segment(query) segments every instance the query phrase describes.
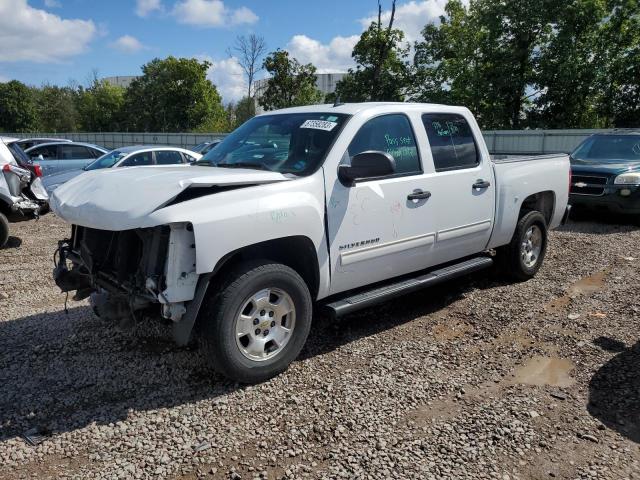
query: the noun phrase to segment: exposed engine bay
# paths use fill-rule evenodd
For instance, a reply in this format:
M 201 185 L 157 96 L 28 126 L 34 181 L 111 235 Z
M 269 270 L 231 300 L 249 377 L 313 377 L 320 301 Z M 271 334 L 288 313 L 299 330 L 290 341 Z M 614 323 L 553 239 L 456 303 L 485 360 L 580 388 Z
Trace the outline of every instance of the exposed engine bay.
M 122 321 L 131 320 L 142 314 L 161 316 L 174 322 L 179 322 L 186 311 L 185 303 L 193 299 L 198 276 L 196 272 L 195 241 L 191 224 L 180 223 L 168 225 L 120 231 L 102 230 L 73 225 L 71 238 L 60 241 L 55 257 L 54 279 L 63 292 L 77 291 L 73 299 L 78 300 L 90 297 L 95 312 L 101 317 Z

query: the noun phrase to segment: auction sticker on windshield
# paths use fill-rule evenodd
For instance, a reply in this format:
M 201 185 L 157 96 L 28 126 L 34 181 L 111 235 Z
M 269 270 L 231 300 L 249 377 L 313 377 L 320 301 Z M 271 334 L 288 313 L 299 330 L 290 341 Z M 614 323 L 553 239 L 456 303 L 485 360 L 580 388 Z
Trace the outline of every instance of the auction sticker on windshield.
M 322 120 L 307 120 L 299 127 L 302 128 L 317 129 L 326 131 L 330 131 L 338 124 L 335 122 L 328 121 Z

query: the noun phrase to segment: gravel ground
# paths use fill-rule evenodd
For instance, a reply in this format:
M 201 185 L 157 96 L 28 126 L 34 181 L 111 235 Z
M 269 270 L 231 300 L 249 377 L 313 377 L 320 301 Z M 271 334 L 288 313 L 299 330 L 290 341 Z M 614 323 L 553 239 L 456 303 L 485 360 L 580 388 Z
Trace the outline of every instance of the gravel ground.
M 230 383 L 211 373 L 195 349 L 174 347 L 167 327 L 149 322 L 124 333 L 94 317 L 85 302 L 70 302 L 68 314 L 51 278 L 53 249 L 69 229 L 51 214 L 39 221 L 12 225 L 14 236 L 8 248 L 0 251 L 0 478 L 291 478 L 499 478 L 640 478 L 640 343 L 637 338 L 640 325 L 640 228 L 613 223 L 574 222 L 552 234 L 545 266 L 533 281 L 512 285 L 482 274 L 405 297 L 333 322 L 316 315 L 308 346 L 287 372 L 263 384 L 248 387 Z M 40 435 L 41 443 L 31 446 L 25 436 Z

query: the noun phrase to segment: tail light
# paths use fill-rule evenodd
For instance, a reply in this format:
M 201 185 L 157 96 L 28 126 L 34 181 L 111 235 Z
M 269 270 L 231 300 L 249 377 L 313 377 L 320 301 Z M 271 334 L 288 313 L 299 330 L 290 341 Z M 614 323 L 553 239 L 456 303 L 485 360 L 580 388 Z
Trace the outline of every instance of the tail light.
M 7 172 L 11 171 L 11 168 L 9 164 L 8 163 L 3 165 L 2 170 L 3 172 Z
M 34 165 L 33 168 L 34 168 L 34 172 L 37 177 L 41 177 L 43 176 L 42 169 L 40 165 Z

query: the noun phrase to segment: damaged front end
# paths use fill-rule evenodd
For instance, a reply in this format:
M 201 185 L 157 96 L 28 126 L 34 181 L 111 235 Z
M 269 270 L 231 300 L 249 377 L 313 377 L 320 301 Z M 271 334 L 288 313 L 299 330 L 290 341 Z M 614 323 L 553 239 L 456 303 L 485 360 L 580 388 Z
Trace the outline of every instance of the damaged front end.
M 181 321 L 187 310 L 186 305 L 194 298 L 198 276 L 196 272 L 196 247 L 192 224 L 187 223 L 178 223 L 162 226 L 119 231 L 102 230 L 73 225 L 71 239 L 60 241 L 55 257 L 54 279 L 63 292 L 76 292 L 73 299 L 81 300 L 90 296 L 94 311 L 101 317 L 118 321 L 122 324 L 129 323 L 142 315 L 161 316 L 176 323 Z

